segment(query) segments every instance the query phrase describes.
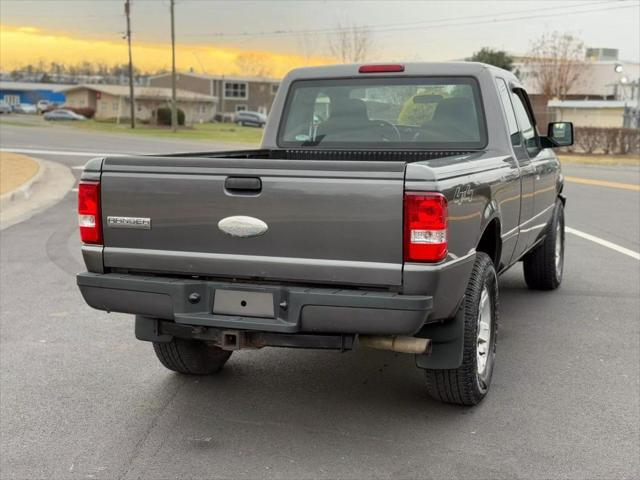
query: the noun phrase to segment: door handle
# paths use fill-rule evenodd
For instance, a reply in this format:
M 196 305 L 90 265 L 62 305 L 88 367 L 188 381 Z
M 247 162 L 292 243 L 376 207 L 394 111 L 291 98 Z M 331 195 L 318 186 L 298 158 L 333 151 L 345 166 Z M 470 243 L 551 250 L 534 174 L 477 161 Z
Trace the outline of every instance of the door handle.
M 225 180 L 225 190 L 235 193 L 239 193 L 256 194 L 260 192 L 262 188 L 262 183 L 260 177 L 227 177 Z

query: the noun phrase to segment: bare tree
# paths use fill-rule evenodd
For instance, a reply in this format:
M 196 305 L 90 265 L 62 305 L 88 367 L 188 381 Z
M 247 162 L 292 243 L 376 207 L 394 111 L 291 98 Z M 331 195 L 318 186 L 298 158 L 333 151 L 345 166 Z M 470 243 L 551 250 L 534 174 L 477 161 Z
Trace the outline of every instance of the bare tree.
M 585 72 L 586 62 L 584 52 L 584 43 L 573 35 L 566 33 L 553 32 L 544 34 L 532 43 L 530 50 L 525 61 L 528 70 L 533 76 L 541 93 L 551 98 L 564 99 L 575 85 L 580 81 Z
M 329 36 L 328 40 L 329 50 L 331 55 L 343 63 L 357 63 L 367 60 L 373 48 L 373 40 L 371 30 L 365 26 L 359 26 L 354 24 L 344 25 L 339 22 L 335 33 Z
M 236 69 L 240 75 L 260 77 L 267 77 L 271 75 L 273 71 L 269 56 L 265 54 L 247 52 L 249 53 L 244 53 L 238 54 L 235 60 Z
M 317 52 L 318 48 L 318 44 L 317 39 L 313 36 L 306 33 L 302 33 L 298 38 L 298 48 L 304 61 L 304 66 L 309 66 L 313 57 Z

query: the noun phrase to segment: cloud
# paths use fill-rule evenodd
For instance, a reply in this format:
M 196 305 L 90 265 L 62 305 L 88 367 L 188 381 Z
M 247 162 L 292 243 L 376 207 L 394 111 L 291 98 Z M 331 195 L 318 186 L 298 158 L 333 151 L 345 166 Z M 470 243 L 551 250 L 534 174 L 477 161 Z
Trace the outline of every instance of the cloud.
M 83 38 L 64 32 L 46 31 L 27 26 L 14 26 L 0 25 L 0 70 L 7 71 L 29 63 L 46 62 L 56 62 L 71 65 L 86 61 L 93 63 L 120 64 L 127 62 L 127 46 L 124 40 L 119 41 Z M 239 57 L 244 59 L 248 55 L 255 55 L 268 64 L 269 74 L 276 77 L 282 76 L 290 69 L 301 66 L 325 64 L 331 61 L 325 57 L 315 57 L 306 59 L 301 56 L 283 54 L 267 51 L 256 51 L 217 46 L 212 44 L 178 44 L 176 48 L 176 65 L 179 70 L 193 69 L 200 72 L 204 69 L 208 73 L 230 74 L 241 73 L 237 68 L 243 63 L 237 61 Z M 168 68 L 171 63 L 171 53 L 170 44 L 133 42 L 133 57 L 135 66 L 142 71 L 155 71 Z
M 18 27 L 18 29 L 17 30 L 22 33 L 37 33 L 41 30 L 39 28 L 33 27 L 23 26 L 25 27 Z

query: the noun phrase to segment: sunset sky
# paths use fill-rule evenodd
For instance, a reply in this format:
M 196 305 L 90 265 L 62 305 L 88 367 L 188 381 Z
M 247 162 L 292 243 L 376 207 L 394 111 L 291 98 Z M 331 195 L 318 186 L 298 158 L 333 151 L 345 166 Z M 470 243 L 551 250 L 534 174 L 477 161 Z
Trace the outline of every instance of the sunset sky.
M 180 70 L 193 69 L 200 72 L 215 73 L 237 73 L 236 57 L 249 51 L 269 64 L 272 76 L 280 76 L 292 67 L 332 62 L 326 43 L 339 23 L 369 26 L 375 47 L 370 60 L 409 60 L 420 61 L 462 59 L 483 46 L 504 49 L 514 53 L 525 53 L 532 39 L 546 31 L 568 31 L 581 37 L 588 46 L 619 48 L 622 60 L 640 61 L 640 0 L 582 1 L 447 1 L 381 1 L 377 2 L 305 1 L 242 1 L 176 0 L 177 65 Z M 41 60 L 73 64 L 84 60 L 111 64 L 127 62 L 126 43 L 122 38 L 125 28 L 122 0 L 0 0 L 0 69 L 8 70 Z M 142 70 L 157 70 L 170 66 L 169 0 L 132 0 L 132 23 L 135 65 Z

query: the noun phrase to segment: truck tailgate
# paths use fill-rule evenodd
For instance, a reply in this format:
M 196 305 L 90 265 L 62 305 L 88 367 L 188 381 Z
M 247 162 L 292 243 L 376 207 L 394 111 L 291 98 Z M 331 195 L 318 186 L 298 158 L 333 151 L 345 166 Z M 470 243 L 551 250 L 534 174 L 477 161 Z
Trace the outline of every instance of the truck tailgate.
M 400 285 L 402 276 L 403 195 L 405 162 L 245 159 L 182 157 L 119 157 L 104 159 L 101 180 L 101 193 L 105 267 L 118 267 L 143 271 L 267 280 L 383 286 Z M 262 235 L 242 238 L 231 236 L 219 228 L 219 221 L 231 216 L 249 216 L 266 223 L 268 230 Z M 107 217 L 130 217 L 150 220 L 150 225 L 139 226 L 109 222 Z

